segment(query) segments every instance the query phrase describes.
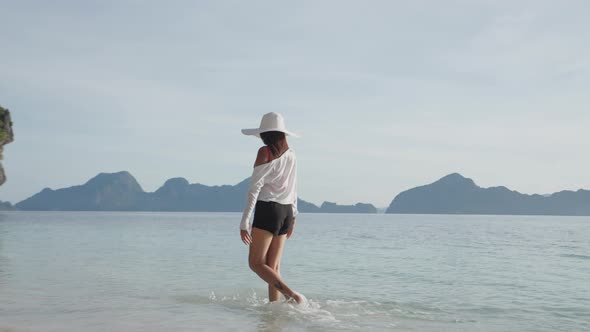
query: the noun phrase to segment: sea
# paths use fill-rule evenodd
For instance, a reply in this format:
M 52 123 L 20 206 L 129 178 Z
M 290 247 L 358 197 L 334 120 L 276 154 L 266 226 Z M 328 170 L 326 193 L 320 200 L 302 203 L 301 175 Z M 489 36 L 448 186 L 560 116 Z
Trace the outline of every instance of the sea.
M 248 268 L 248 248 L 239 238 L 240 213 L 146 212 L 38 212 L 10 211 L 0 213 L 0 332 L 45 331 L 361 331 L 590 331 L 590 217 L 449 215 L 300 214 L 292 237 L 286 241 L 280 273 L 287 285 L 304 295 L 307 301 L 299 305 L 283 301 L 268 303 L 266 284 Z

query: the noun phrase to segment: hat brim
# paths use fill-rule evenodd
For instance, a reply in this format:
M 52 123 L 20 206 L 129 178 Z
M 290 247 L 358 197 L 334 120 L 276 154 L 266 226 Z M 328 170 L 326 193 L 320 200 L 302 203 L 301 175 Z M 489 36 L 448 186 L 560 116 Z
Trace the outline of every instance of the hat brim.
M 279 131 L 284 133 L 289 136 L 296 137 L 300 137 L 298 134 L 285 130 L 277 128 L 263 129 L 257 128 L 254 128 L 250 129 L 242 129 L 241 132 L 245 135 L 249 135 L 253 136 L 260 137 L 260 133 L 264 132 L 273 131 Z

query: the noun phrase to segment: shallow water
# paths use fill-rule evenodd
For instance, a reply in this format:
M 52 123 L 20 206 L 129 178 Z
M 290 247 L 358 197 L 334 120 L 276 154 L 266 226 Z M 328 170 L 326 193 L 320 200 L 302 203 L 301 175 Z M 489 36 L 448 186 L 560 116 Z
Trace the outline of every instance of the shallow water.
M 280 270 L 288 285 L 305 295 L 309 301 L 299 306 L 286 303 L 267 303 L 266 285 L 247 267 L 247 247 L 240 242 L 238 229 L 240 213 L 50 212 L 18 212 L 0 212 L 0 331 L 331 331 L 356 330 L 427 331 L 588 331 L 590 325 L 590 217 L 570 217 L 301 214 L 293 238 L 287 241 Z

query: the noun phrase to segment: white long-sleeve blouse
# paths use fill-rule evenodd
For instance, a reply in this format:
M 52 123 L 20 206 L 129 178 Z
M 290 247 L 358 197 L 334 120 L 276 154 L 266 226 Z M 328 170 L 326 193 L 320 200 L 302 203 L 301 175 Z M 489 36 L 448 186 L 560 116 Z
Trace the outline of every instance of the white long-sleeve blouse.
M 240 225 L 241 230 L 250 230 L 250 220 L 257 200 L 266 201 L 273 201 L 282 204 L 292 204 L 294 217 L 298 214 L 297 205 L 297 166 L 295 152 L 289 148 L 279 157 L 264 164 L 259 165 L 254 168 L 251 179 L 251 183 L 248 190 L 246 200 L 246 205 L 242 217 Z

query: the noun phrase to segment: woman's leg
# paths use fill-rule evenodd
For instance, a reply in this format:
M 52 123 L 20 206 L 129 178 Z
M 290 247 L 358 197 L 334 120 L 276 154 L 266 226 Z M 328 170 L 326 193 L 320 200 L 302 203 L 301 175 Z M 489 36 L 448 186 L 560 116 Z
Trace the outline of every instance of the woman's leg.
M 272 268 L 280 278 L 280 262 L 284 245 L 286 239 L 286 235 L 280 235 L 276 236 L 273 236 L 270 246 L 267 253 L 267 259 L 266 264 Z M 278 301 L 280 298 L 280 293 L 273 285 L 269 284 L 268 286 L 269 296 L 269 302 Z
M 296 294 L 285 284 L 276 271 L 271 268 L 267 263 L 267 254 L 273 238 L 273 234 L 267 231 L 253 227 L 252 230 L 252 243 L 250 244 L 249 261 L 250 268 L 260 276 L 265 281 L 270 285 L 272 285 L 280 292 L 288 298 L 294 298 L 298 303 L 301 301 L 298 295 Z

